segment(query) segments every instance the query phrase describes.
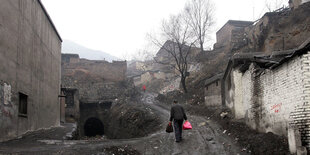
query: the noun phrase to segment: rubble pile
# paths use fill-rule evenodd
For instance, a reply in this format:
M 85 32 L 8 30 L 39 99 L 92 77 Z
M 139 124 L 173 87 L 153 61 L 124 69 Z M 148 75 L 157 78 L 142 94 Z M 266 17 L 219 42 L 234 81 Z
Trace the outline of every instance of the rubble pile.
M 118 139 L 133 138 L 142 137 L 147 135 L 157 130 L 158 130 L 160 122 L 159 116 L 154 113 L 152 109 L 148 108 L 142 104 L 132 103 L 122 104 L 120 103 L 113 106 L 110 111 L 110 115 L 109 118 L 110 122 L 108 126 L 108 131 L 106 136 L 111 139 Z

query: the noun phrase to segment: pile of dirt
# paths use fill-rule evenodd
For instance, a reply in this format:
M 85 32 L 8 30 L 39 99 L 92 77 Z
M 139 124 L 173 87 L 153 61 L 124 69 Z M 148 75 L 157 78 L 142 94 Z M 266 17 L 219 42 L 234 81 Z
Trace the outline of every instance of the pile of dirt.
M 286 137 L 276 135 L 270 132 L 266 133 L 260 133 L 250 128 L 241 120 L 234 120 L 232 115 L 229 109 L 225 108 L 219 108 L 214 107 L 212 108 L 204 106 L 190 105 L 184 105 L 185 110 L 190 114 L 195 115 L 204 116 L 220 124 L 222 128 L 224 134 L 226 134 L 233 138 L 243 149 L 243 151 L 253 154 L 289 154 L 288 145 L 288 141 Z
M 221 126 L 223 133 L 228 135 L 238 143 L 243 149 L 243 151 L 252 154 L 289 154 L 288 145 L 288 141 L 286 137 L 279 136 L 272 133 L 271 132 L 267 133 L 260 133 L 254 130 L 249 127 L 241 120 L 237 120 L 233 119 L 233 116 L 231 112 L 228 108 L 216 107 L 208 107 L 203 105 L 199 105 L 192 102 L 198 100 L 191 95 L 184 95 L 188 97 L 186 98 L 182 95 L 175 92 L 171 92 L 170 96 L 163 95 L 159 95 L 156 99 L 160 100 L 162 104 L 169 105 L 172 103 L 171 100 L 175 98 L 178 99 L 183 98 L 181 104 L 184 103 L 184 108 L 187 113 L 191 115 L 202 116 L 213 121 L 218 123 Z M 189 97 L 192 96 L 191 100 L 189 98 Z
M 109 118 L 110 122 L 108 127 L 108 131 L 106 136 L 111 139 L 124 139 L 142 137 L 154 132 L 158 130 L 160 122 L 159 116 L 157 116 L 153 110 L 142 104 L 133 103 L 123 104 L 120 103 L 113 106 L 110 111 L 110 115 Z

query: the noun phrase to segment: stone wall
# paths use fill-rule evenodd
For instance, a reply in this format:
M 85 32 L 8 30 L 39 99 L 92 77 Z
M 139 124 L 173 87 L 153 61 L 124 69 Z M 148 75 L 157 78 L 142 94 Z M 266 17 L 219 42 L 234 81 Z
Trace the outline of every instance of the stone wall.
M 126 88 L 126 75 L 127 65 L 126 61 L 114 61 L 110 63 L 106 61 L 97 61 L 93 60 L 79 59 L 77 62 L 74 55 L 74 61 L 70 61 L 69 64 L 66 60 L 72 60 L 71 58 L 69 59 L 67 54 L 63 54 L 62 58 L 66 57 L 62 62 L 62 86 L 65 88 L 75 88 L 79 90 L 79 95 L 81 100 L 88 101 L 110 100 L 110 101 L 115 99 L 123 93 Z
M 0 7 L 0 33 L 2 37 L 0 37 L 0 68 L 1 72 L 0 77 L 0 106 L 0 141 L 6 140 L 18 137 L 28 131 L 36 130 L 42 128 L 48 128 L 52 126 L 58 126 L 60 122 L 60 108 L 59 103 L 60 85 L 61 43 L 62 41 L 55 28 L 39 0 L 26 0 L 20 1 L 2 0 Z
M 80 113 L 79 104 L 79 91 L 77 89 L 71 88 L 61 88 L 61 90 L 64 96 L 65 108 L 65 122 L 71 122 L 69 123 L 77 122 L 79 118 L 79 111 Z

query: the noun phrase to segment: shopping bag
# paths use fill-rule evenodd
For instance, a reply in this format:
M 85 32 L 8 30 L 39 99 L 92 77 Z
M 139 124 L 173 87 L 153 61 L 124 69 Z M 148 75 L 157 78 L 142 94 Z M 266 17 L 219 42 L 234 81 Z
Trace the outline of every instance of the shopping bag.
M 169 133 L 173 132 L 173 128 L 171 123 L 169 123 L 166 128 L 166 132 Z
M 185 123 L 183 125 L 183 130 L 187 130 L 192 129 L 192 127 L 189 121 L 185 121 Z

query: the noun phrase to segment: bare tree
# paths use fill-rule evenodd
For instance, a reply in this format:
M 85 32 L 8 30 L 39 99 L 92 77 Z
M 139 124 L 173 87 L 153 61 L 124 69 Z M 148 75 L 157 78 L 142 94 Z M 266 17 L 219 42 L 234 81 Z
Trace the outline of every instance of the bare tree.
M 185 16 L 190 27 L 198 41 L 198 43 L 200 47 L 200 51 L 203 52 L 204 50 L 204 45 L 207 39 L 211 33 L 211 28 L 214 24 L 214 6 L 211 0 L 191 0 L 186 4 L 185 9 Z
M 162 39 L 160 40 L 156 38 L 152 37 L 151 39 L 153 43 L 159 47 L 161 51 L 168 56 L 161 57 L 165 59 L 160 59 L 158 56 L 154 58 L 155 62 L 160 63 L 158 64 L 168 65 L 172 67 L 177 70 L 180 74 L 181 78 L 181 82 L 184 92 L 187 93 L 186 83 L 186 79 L 188 75 L 188 57 L 191 50 L 195 42 L 193 35 L 190 30 L 190 26 L 188 22 L 186 22 L 184 16 L 180 14 L 180 15 L 170 17 L 169 20 L 163 20 L 161 34 Z M 165 43 L 160 42 L 164 39 Z
M 267 10 L 267 11 L 271 12 L 276 10 L 277 9 L 281 8 L 282 7 L 286 5 L 283 5 L 287 3 L 287 0 L 265 0 L 265 6 Z
M 132 53 L 131 59 L 135 61 L 143 61 L 152 60 L 154 56 L 154 54 L 150 52 L 150 51 L 146 49 L 141 49 L 143 50 L 139 50 L 133 54 Z

